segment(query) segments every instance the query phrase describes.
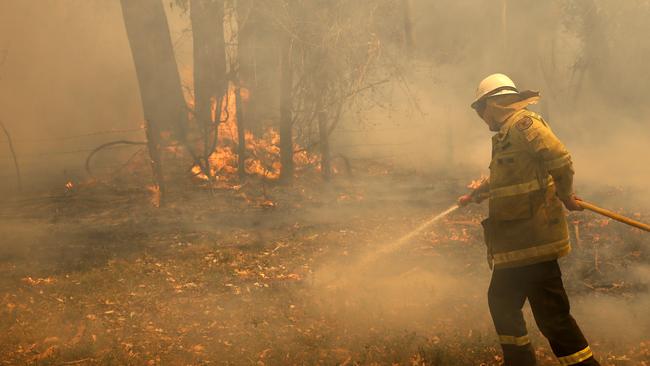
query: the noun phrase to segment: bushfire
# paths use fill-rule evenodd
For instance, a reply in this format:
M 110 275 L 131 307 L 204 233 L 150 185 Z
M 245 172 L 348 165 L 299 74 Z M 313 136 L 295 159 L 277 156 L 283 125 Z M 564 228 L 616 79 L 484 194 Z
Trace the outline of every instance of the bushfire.
M 231 84 L 227 94 L 222 98 L 221 122 L 218 127 L 216 148 L 209 156 L 210 173 L 217 181 L 230 181 L 235 179 L 238 168 L 238 141 L 237 108 L 235 95 L 236 89 Z M 245 161 L 245 174 L 255 176 L 270 180 L 275 180 L 279 178 L 281 169 L 280 156 L 280 135 L 276 129 L 267 127 L 261 137 L 256 136 L 250 131 L 244 131 L 244 136 L 246 156 Z M 320 160 L 318 155 L 309 153 L 294 142 L 295 151 L 293 157 L 295 165 L 297 171 L 310 166 L 316 166 Z M 191 171 L 198 180 L 209 181 L 208 175 L 204 173 L 198 164 L 192 167 Z M 248 100 L 248 90 L 242 89 L 241 95 L 244 103 Z M 213 103 L 213 120 L 215 116 L 216 103 Z

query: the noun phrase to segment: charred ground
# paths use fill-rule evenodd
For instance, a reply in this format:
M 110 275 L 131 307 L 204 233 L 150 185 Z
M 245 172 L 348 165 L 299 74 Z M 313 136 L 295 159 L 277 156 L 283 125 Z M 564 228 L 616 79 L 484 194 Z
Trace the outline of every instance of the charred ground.
M 388 166 L 329 184 L 303 177 L 294 187 L 247 185 L 221 190 L 194 188 L 172 192 L 168 207 L 153 208 L 148 190 L 118 190 L 99 184 L 81 185 L 70 191 L 3 201 L 2 210 L 0 353 L 4 364 L 332 364 L 497 365 L 500 359 L 484 296 L 489 278 L 478 220 L 485 214 L 480 206 L 454 213 L 406 245 L 360 269 L 358 261 L 416 226 L 437 211 L 443 211 L 464 188 L 458 181 L 397 171 Z M 643 309 L 648 303 L 649 240 L 641 233 L 583 212 L 570 215 L 575 251 L 562 264 L 577 316 L 604 365 L 647 365 L 649 325 Z M 552 355 L 541 335 L 534 329 L 534 339 L 542 364 L 554 365 Z M 603 199 L 623 194 L 619 191 L 598 192 Z M 263 195 L 273 206 L 250 199 Z M 613 307 L 620 316 L 602 315 Z M 648 218 L 647 211 L 635 215 Z

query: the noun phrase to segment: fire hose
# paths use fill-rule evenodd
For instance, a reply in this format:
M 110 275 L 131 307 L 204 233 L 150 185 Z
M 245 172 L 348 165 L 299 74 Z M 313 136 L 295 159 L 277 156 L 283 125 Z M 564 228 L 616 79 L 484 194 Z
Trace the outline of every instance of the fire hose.
M 373 252 L 359 261 L 356 265 L 357 269 L 363 268 L 368 266 L 382 256 L 388 254 L 397 250 L 409 242 L 412 238 L 442 219 L 463 206 L 457 204 L 448 208 L 442 212 L 432 216 L 417 227 L 397 240 L 379 247 Z M 591 203 L 578 199 L 576 200 L 578 205 L 590 211 L 645 231 L 650 233 L 650 225 L 646 224 L 597 206 Z M 327 283 L 333 282 L 335 279 L 326 280 Z M 351 271 L 347 268 L 348 273 Z
M 612 219 L 628 225 L 645 231 L 650 233 L 650 225 L 638 221 L 603 208 L 576 197 L 576 201 L 579 206 L 583 208 L 598 214 Z M 481 200 L 489 198 L 489 194 L 475 190 L 471 194 L 461 197 L 459 202 L 462 206 L 474 200 L 478 197 L 481 197 Z
M 419 233 L 444 217 L 457 210 L 459 206 L 455 205 L 442 212 L 432 217 L 410 232 L 392 244 L 379 249 L 376 254 L 377 255 L 392 251 L 399 247 Z M 630 218 L 600 207 L 580 199 L 576 199 L 577 203 L 583 208 L 593 212 L 620 222 L 640 229 L 650 233 L 650 225 L 640 222 Z
M 597 206 L 591 203 L 579 199 L 575 201 L 579 204 L 578 205 L 585 209 L 612 219 L 631 226 L 638 228 L 647 232 L 650 232 L 650 225 L 634 220 L 630 218 Z
M 461 207 L 458 205 L 453 205 L 444 211 L 433 216 L 408 233 L 404 235 L 396 241 L 380 247 L 373 253 L 361 261 L 360 265 L 369 263 L 381 256 L 387 254 L 396 250 L 408 242 L 415 236 L 432 225 Z M 630 218 L 597 206 L 591 203 L 578 199 L 577 202 L 583 208 L 596 213 L 631 226 L 638 228 L 645 231 L 650 232 L 650 225 L 634 220 Z

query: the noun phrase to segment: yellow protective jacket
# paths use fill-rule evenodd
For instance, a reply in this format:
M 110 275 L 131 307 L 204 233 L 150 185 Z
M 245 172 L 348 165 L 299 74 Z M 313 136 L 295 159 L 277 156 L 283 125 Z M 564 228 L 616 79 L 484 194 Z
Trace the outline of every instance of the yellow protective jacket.
M 500 130 L 493 138 L 493 148 L 489 181 L 480 190 L 489 190 L 489 217 L 483 223 L 490 264 L 497 268 L 517 267 L 555 259 L 569 253 L 570 247 L 566 217 L 561 199 L 572 195 L 573 171 L 571 157 L 564 146 L 551 130 L 547 123 L 538 115 L 523 108 L 511 115 L 503 124 Z

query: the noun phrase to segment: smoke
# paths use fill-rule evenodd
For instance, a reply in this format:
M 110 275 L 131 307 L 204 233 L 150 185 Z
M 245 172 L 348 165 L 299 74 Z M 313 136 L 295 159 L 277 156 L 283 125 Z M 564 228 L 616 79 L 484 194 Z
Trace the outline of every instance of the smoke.
M 605 293 L 593 293 L 573 296 L 571 300 L 573 314 L 582 328 L 588 339 L 613 340 L 622 344 L 638 344 L 646 339 L 650 328 L 650 322 L 646 315 L 650 300 L 650 296 L 647 291 L 642 291 L 631 297 Z M 627 283 L 639 288 L 648 288 L 648 277 L 650 269 L 647 265 L 637 265 L 626 269 L 621 278 L 621 282 L 617 282 L 618 286 Z
M 392 111 L 378 110 L 365 117 L 373 125 L 362 133 L 341 131 L 336 136 L 342 143 L 340 149 L 349 155 L 375 156 L 423 170 L 432 170 L 486 172 L 490 153 L 490 133 L 470 108 L 477 83 L 488 74 L 500 71 L 511 76 L 520 89 L 541 90 L 541 104 L 532 108 L 542 114 L 573 154 L 578 188 L 607 185 L 643 188 L 650 177 L 650 170 L 641 157 L 648 156 L 650 138 L 645 120 L 648 105 L 643 101 L 648 92 L 643 60 L 650 44 L 637 36 L 644 25 L 636 10 L 647 9 L 647 3 L 631 1 L 623 7 L 610 1 L 580 2 L 508 2 L 504 10 L 498 2 L 429 2 L 413 1 L 415 38 L 418 49 L 417 60 L 404 67 L 403 80 L 396 82 L 389 96 Z M 351 119 L 349 124 L 362 123 L 366 120 Z M 624 28 L 617 25 L 630 20 Z M 644 193 L 642 199 L 647 201 L 648 195 Z
M 643 185 L 650 172 L 638 157 L 647 156 L 648 136 L 645 126 L 647 81 L 643 60 L 650 46 L 636 35 L 644 33 L 645 2 L 579 1 L 566 3 L 506 2 L 506 7 L 492 1 L 453 1 L 441 2 L 411 1 L 414 54 L 408 58 L 399 42 L 384 42 L 384 65 L 400 68 L 396 79 L 371 98 L 380 107 L 358 113 L 351 107 L 332 138 L 334 151 L 354 160 L 369 157 L 416 168 L 422 171 L 485 172 L 489 158 L 489 133 L 469 108 L 477 82 L 491 72 L 507 72 L 522 89 L 536 89 L 542 92 L 542 103 L 538 108 L 574 154 L 578 184 Z M 84 152 L 110 139 L 142 140 L 142 115 L 134 70 L 118 2 L 110 1 L 3 1 L 0 49 L 7 59 L 0 67 L 0 115 L 17 141 L 19 158 L 28 182 L 55 177 L 63 179 L 65 174 L 83 177 Z M 180 73 L 186 85 L 191 86 L 191 34 L 185 9 L 165 4 Z M 128 132 L 61 140 L 55 139 L 109 130 L 137 130 Z M 2 159 L 3 178 L 11 177 L 11 160 Z M 112 160 L 123 161 L 133 150 L 112 152 Z M 375 19 L 379 29 L 402 29 L 396 26 L 381 27 L 382 19 Z M 626 27 L 618 26 L 624 18 Z
M 433 243 L 422 237 L 415 237 L 401 246 L 403 250 L 383 251 L 386 247 L 395 248 L 400 237 L 376 241 L 370 245 L 357 245 L 357 250 L 348 257 L 338 257 L 315 268 L 310 295 L 324 316 L 334 319 L 337 329 L 356 342 L 373 342 L 373 333 L 396 334 L 406 330 L 418 335 L 417 344 L 430 346 L 432 339 L 452 343 L 464 338 L 475 346 L 484 343 L 496 343 L 488 310 L 486 293 L 491 274 L 482 256 L 483 248 L 473 245 L 460 255 L 457 249 L 450 249 L 464 244 L 448 239 Z M 644 264 L 612 271 L 612 260 L 629 253 L 631 244 L 602 247 L 594 260 L 601 260 L 602 283 L 596 283 L 596 291 L 585 279 L 585 271 L 594 271 L 593 253 L 585 253 L 581 247 L 575 247 L 570 257 L 560 260 L 564 275 L 564 280 L 572 305 L 572 314 L 589 340 L 601 360 L 605 358 L 601 346 L 616 355 L 623 355 L 646 340 L 650 325 L 646 315 L 650 300 L 647 292 L 649 267 Z M 536 325 L 530 309 L 525 304 L 524 315 L 535 347 L 544 346 L 546 342 Z M 429 229 L 445 236 L 447 223 Z M 419 257 L 415 249 L 421 246 L 426 247 L 425 256 Z M 631 289 L 633 293 L 617 292 L 618 287 Z
M 501 72 L 510 75 L 521 89 L 541 90 L 542 102 L 537 108 L 571 151 L 576 169 L 576 186 L 581 196 L 613 209 L 647 213 L 650 200 L 648 189 L 650 145 L 647 98 L 650 76 L 646 71 L 650 48 L 647 1 L 500 1 L 486 0 L 439 1 L 411 0 L 414 49 L 409 55 L 397 35 L 383 40 L 381 65 L 394 78 L 360 97 L 365 107 L 350 103 L 332 137 L 332 151 L 350 161 L 353 169 L 372 160 L 393 165 L 398 171 L 432 181 L 413 180 L 403 187 L 388 179 L 379 183 L 356 176 L 362 184 L 375 185 L 365 194 L 378 197 L 373 207 L 353 209 L 351 216 L 369 217 L 379 208 L 396 216 L 427 218 L 435 207 L 446 208 L 468 180 L 488 171 L 491 133 L 470 108 L 477 82 L 490 73 Z M 82 166 L 88 150 L 112 139 L 144 140 L 139 90 L 118 1 L 54 0 L 0 0 L 0 115 L 15 140 L 25 180 L 35 187 L 62 187 L 67 180 L 86 178 Z M 485 297 L 489 274 L 480 245 L 447 252 L 431 250 L 431 243 L 420 237 L 409 243 L 410 248 L 426 248 L 420 257 L 406 250 L 377 255 L 377 248 L 393 242 L 420 223 L 403 224 L 392 228 L 376 222 L 384 231 L 357 237 L 346 255 L 336 256 L 315 268 L 310 288 L 303 294 L 315 313 L 333 322 L 335 330 L 345 333 L 362 347 L 378 332 L 417 332 L 429 341 L 459 333 L 476 342 L 494 343 Z M 580 271 L 594 264 L 579 262 L 585 257 L 575 253 L 564 262 L 575 315 L 589 338 L 638 342 L 650 332 L 650 323 L 645 313 L 650 306 L 648 292 L 650 268 L 645 264 L 620 269 L 615 278 L 638 287 L 629 298 L 598 291 L 585 292 Z M 191 36 L 187 14 L 165 1 L 179 72 L 185 84 L 191 85 Z M 19 232 L 9 241 L 34 243 L 48 235 L 41 222 L 17 228 L 2 225 L 1 232 Z M 648 242 L 630 235 L 622 247 L 601 251 L 600 258 L 618 258 L 633 250 L 647 256 L 647 250 L 634 247 Z M 0 138 L 0 190 L 12 190 L 12 163 Z M 337 210 L 308 212 L 308 219 L 317 224 L 341 224 L 341 212 Z M 107 166 L 123 161 L 133 152 L 118 150 L 98 162 Z M 379 28 L 394 29 L 395 17 L 375 19 Z M 130 130 L 114 134 L 73 137 L 109 130 Z M 429 192 L 428 185 L 453 187 Z M 263 54 L 268 44 L 255 44 L 256 50 Z M 277 97 L 277 88 L 268 85 L 269 93 Z M 399 187 L 409 194 L 395 195 Z M 437 225 L 430 231 L 445 230 Z
M 136 76 L 123 22 L 119 1 L 47 0 L 11 0 L 0 3 L 0 62 L 4 60 L 0 66 L 0 118 L 4 121 L 14 140 L 20 165 L 28 188 L 44 188 L 61 187 L 68 180 L 82 181 L 86 178 L 83 168 L 84 161 L 90 150 L 105 142 L 122 139 L 136 141 L 144 141 L 143 119 Z M 13 167 L 3 135 L 0 144 L 1 155 L 0 166 L 2 181 L 0 188 L 13 191 Z M 179 9 L 169 10 L 172 35 L 179 46 L 178 58 L 187 57 L 184 47 L 191 38 L 183 35 L 183 24 L 179 24 Z M 96 167 L 111 166 L 126 160 L 136 150 L 127 147 L 111 150 L 110 156 L 100 154 Z M 186 60 L 179 63 L 182 72 L 188 65 Z

